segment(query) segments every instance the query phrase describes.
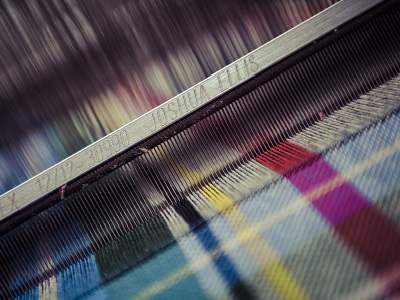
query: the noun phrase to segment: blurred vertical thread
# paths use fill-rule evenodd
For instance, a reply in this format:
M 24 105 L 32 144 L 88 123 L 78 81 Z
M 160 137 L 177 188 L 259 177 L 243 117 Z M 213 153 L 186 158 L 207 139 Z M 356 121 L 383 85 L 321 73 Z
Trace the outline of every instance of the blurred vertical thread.
M 225 1 L 221 0 L 189 1 L 169 1 L 153 0 L 149 1 L 3 0 L 0 4 L 0 121 L 1 131 L 0 154 L 0 193 L 4 192 L 130 121 L 210 75 L 214 72 L 336 2 L 335 0 L 277 0 L 271 1 L 241 0 Z

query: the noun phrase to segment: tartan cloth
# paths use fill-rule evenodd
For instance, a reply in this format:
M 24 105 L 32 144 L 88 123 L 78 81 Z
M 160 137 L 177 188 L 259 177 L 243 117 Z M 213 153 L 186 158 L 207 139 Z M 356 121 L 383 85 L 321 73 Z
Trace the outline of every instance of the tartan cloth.
M 23 295 L 21 299 L 67 298 L 114 299 L 186 298 L 191 299 L 222 298 L 311 299 L 375 299 L 399 297 L 400 288 L 400 112 L 396 109 L 357 129 L 349 118 L 346 133 L 338 132 L 339 141 L 316 151 L 314 146 L 324 139 L 306 143 L 300 134 L 271 148 L 254 159 L 239 166 L 235 170 L 201 187 L 177 205 L 170 207 L 138 228 L 89 256 L 83 258 Z M 334 115 L 320 123 L 339 122 Z M 82 245 L 91 241 L 82 234 Z M 120 271 L 123 265 L 131 265 L 125 271 Z M 79 251 L 71 248 L 64 251 Z

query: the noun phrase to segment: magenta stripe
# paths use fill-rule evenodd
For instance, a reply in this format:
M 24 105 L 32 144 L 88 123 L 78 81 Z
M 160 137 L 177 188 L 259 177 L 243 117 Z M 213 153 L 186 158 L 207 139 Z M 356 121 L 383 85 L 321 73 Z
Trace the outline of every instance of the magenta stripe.
M 360 195 L 350 183 L 344 182 L 332 191 L 325 194 L 318 198 L 313 200 L 312 204 L 331 224 L 335 225 L 351 216 L 365 207 L 369 205 L 367 199 Z M 288 180 L 302 193 L 306 193 L 318 186 L 339 175 L 330 165 L 321 158 L 320 158 L 304 169 L 288 176 Z
M 298 172 L 294 172 L 287 177 L 294 186 L 302 193 L 306 193 L 330 179 L 334 178 L 338 173 L 327 163 L 320 157 L 315 160 L 309 165 Z
M 313 205 L 331 224 L 335 225 L 346 219 L 368 206 L 368 202 L 358 193 L 354 189 L 349 183 L 343 183 L 341 186 L 330 192 L 325 194 L 313 201 Z

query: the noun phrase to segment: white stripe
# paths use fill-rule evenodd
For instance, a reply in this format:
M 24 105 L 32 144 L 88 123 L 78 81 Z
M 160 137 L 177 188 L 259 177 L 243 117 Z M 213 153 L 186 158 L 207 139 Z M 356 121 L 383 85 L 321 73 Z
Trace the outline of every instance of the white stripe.
M 57 277 L 53 276 L 51 277 L 39 285 L 39 300 L 48 300 L 57 299 L 57 285 L 56 278 Z

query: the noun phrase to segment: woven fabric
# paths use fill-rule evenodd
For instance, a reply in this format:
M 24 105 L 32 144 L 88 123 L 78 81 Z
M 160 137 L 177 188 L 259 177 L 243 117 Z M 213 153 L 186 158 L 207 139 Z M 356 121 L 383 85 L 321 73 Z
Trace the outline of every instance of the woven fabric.
M 296 143 L 296 138 L 282 143 L 240 166 L 235 171 L 203 187 L 136 230 L 87 257 L 79 261 L 21 297 L 42 299 L 52 296 L 63 298 L 113 299 L 186 298 L 194 299 L 217 298 L 232 298 L 327 299 L 390 298 L 400 295 L 400 113 L 393 112 L 345 139 L 322 153 L 316 153 Z M 132 266 L 121 273 L 121 267 Z

